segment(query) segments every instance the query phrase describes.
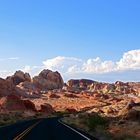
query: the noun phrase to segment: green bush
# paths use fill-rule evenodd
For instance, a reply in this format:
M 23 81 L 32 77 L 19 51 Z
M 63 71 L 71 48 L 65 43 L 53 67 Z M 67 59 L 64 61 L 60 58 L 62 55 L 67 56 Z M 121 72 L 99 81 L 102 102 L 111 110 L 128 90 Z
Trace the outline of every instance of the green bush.
M 63 112 L 59 111 L 57 112 L 55 112 L 54 115 L 58 117 L 63 117 L 69 114 L 67 111 L 61 111 Z
M 87 125 L 90 129 L 94 129 L 95 127 L 100 125 L 101 126 L 106 126 L 108 122 L 108 120 L 106 118 L 102 117 L 97 114 L 96 114 L 92 116 L 90 116 L 86 119 L 86 123 Z

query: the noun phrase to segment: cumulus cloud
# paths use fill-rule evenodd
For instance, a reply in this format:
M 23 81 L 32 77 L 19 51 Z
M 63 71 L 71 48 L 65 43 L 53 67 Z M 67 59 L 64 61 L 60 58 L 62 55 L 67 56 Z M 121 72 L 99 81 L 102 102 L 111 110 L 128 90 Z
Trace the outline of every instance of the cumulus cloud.
M 87 73 L 104 73 L 112 71 L 115 69 L 115 63 L 111 61 L 103 61 L 98 57 L 94 59 L 89 59 L 85 62 L 84 63 L 82 66 L 82 71 L 86 72 Z
M 42 65 L 38 66 L 33 66 L 27 65 L 21 69 L 22 71 L 30 73 L 32 76 L 37 75 L 38 75 L 39 72 L 44 69 L 49 69 L 55 71 L 59 71 L 62 75 L 64 78 L 64 80 L 67 80 L 71 78 L 87 78 L 96 80 L 111 81 L 119 80 L 134 81 L 139 81 L 139 77 L 137 75 L 139 74 L 140 70 L 140 49 L 136 50 L 132 50 L 124 53 L 120 59 L 118 59 L 118 61 L 107 60 L 103 60 L 99 57 L 95 58 L 91 58 L 87 59 L 86 60 L 73 57 L 58 56 L 54 58 L 48 59 L 42 62 Z M 0 71 L 0 77 L 7 77 L 5 76 L 10 75 L 14 72 L 8 71 Z M 8 58 L 9 61 L 10 60 L 16 60 L 20 58 L 16 57 L 14 58 Z M 0 59 L 0 61 L 3 61 L 7 60 L 7 59 Z
M 117 62 L 117 69 L 120 70 L 127 70 L 132 69 L 137 70 L 135 69 L 140 69 L 140 50 L 131 50 L 133 51 L 129 51 L 125 53 L 124 54 L 122 58 L 121 58 L 119 62 Z
M 43 61 L 44 66 L 48 69 L 62 71 L 60 72 L 65 72 L 65 73 L 72 70 L 73 71 L 78 70 L 80 66 L 84 63 L 83 62 L 82 60 L 77 58 L 71 57 L 57 56 L 59 57 L 52 58 L 54 59 L 49 59 L 45 61 Z
M 112 72 L 130 70 L 135 70 L 140 69 L 140 50 L 131 50 L 133 51 L 129 51 L 123 54 L 122 58 L 118 61 L 111 61 L 113 60 L 108 61 L 104 61 L 100 58 L 99 57 L 95 58 L 90 58 L 87 60 L 83 60 L 78 58 L 70 57 L 59 56 L 51 59 L 47 59 L 46 61 L 43 61 L 44 66 L 48 69 L 55 70 L 57 70 L 64 73 L 65 74 L 75 74 L 79 73 L 92 74 L 99 74 Z

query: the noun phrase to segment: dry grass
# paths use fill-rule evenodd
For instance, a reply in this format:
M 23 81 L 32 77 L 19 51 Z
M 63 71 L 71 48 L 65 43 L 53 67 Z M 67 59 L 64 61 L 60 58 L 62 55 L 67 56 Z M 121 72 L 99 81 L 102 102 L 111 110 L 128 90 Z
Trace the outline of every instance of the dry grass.
M 140 128 L 139 122 L 126 122 L 128 121 L 121 122 L 111 119 L 105 118 L 96 114 L 88 114 L 84 113 L 76 116 L 72 115 L 70 117 L 66 117 L 62 120 L 66 123 L 74 126 L 89 133 L 91 135 L 100 139 L 101 140 L 140 140 L 139 132 Z
M 20 111 L 22 112 L 17 111 L 19 112 L 15 111 L 9 111 L 11 112 L 0 113 L 0 126 L 8 125 L 11 124 L 16 123 L 16 122 L 25 120 L 30 119 L 36 118 L 37 116 L 35 112 L 31 112 L 27 111 L 26 112 Z

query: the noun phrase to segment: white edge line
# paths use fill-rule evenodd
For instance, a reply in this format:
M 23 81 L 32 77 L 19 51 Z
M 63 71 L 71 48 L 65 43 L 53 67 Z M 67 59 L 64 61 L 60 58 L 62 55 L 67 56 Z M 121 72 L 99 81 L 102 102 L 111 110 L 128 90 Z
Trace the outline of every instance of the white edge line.
M 72 130 L 77 133 L 83 137 L 88 140 L 92 140 L 81 133 L 69 126 L 63 123 L 59 120 L 58 121 L 58 122 Z

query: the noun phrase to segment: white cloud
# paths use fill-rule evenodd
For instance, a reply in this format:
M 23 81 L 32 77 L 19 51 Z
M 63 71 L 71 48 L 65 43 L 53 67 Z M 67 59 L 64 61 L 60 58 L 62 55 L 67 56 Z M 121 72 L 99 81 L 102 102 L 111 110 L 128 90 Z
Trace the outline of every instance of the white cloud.
M 113 71 L 115 67 L 115 63 L 111 61 L 103 61 L 98 57 L 95 59 L 89 59 L 84 63 L 82 67 L 82 71 L 83 71 L 87 73 L 104 73 L 108 72 Z
M 23 68 L 21 69 L 22 71 L 30 73 L 33 76 L 38 74 L 41 70 L 45 69 L 49 69 L 54 71 L 58 71 L 61 73 L 65 80 L 67 80 L 71 78 L 87 78 L 96 80 L 111 81 L 119 80 L 124 80 L 135 81 L 135 80 L 139 81 L 139 77 L 135 76 L 140 72 L 140 49 L 136 50 L 132 50 L 124 53 L 122 57 L 117 61 L 107 60 L 103 60 L 99 57 L 95 58 L 90 58 L 86 60 L 84 60 L 77 58 L 73 57 L 69 57 L 59 56 L 54 58 L 48 59 L 42 62 L 43 64 L 39 66 L 33 66 L 27 65 Z M 0 77 L 7 77 L 5 76 L 10 75 L 13 73 L 10 71 L 0 71 Z M 15 57 L 16 58 L 8 58 L 8 59 L 13 60 L 20 59 Z M 7 60 L 7 59 L 0 59 L 0 61 L 4 61 Z
M 43 61 L 44 66 L 48 69 L 54 70 L 54 71 L 58 70 L 58 71 L 66 73 L 67 72 L 71 70 L 69 69 L 77 70 L 83 63 L 84 62 L 80 59 L 72 57 L 67 57 L 59 56 L 52 59 L 49 59 L 45 61 Z
M 20 58 L 18 57 L 11 57 L 7 58 L 0 58 L 0 61 L 4 61 L 11 60 L 18 60 Z
M 112 72 L 130 70 L 135 70 L 140 69 L 140 50 L 131 50 L 133 51 L 129 51 L 123 54 L 122 58 L 118 61 L 106 61 L 100 60 L 102 59 L 98 57 L 96 58 L 89 58 L 88 60 L 84 60 L 72 57 L 68 57 L 60 56 L 50 59 L 43 61 L 43 63 L 47 69 L 56 70 L 57 70 L 64 73 L 65 74 L 75 74 L 79 73 L 92 74 L 99 74 Z
M 129 70 L 134 69 L 132 70 L 140 69 L 140 50 L 131 50 L 133 51 L 129 51 L 125 53 L 124 54 L 122 58 L 121 58 L 119 62 L 117 62 L 117 69 L 120 70 L 127 70 L 131 69 Z

